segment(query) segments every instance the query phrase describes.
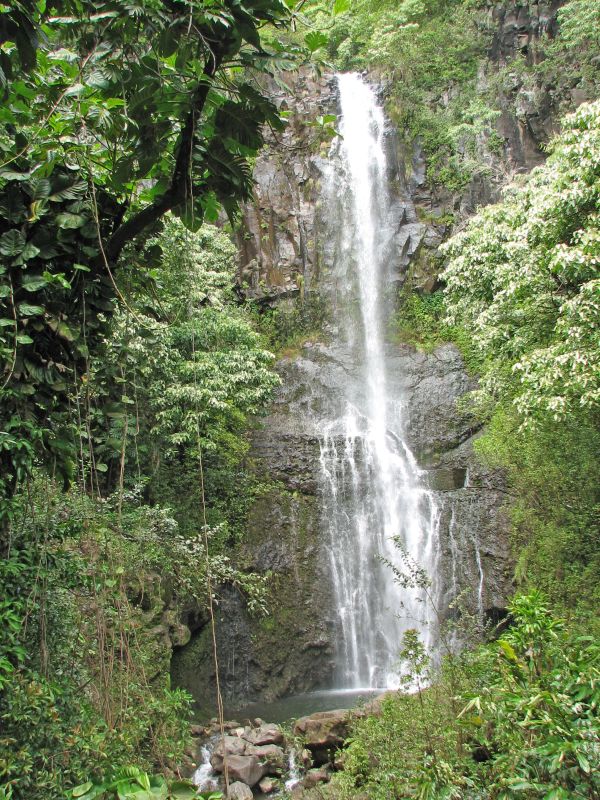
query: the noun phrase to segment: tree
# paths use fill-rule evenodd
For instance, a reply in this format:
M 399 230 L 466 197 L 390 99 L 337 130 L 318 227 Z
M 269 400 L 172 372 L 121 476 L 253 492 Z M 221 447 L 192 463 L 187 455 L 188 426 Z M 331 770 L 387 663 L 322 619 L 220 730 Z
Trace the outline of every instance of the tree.
M 239 200 L 248 196 L 251 185 L 250 159 L 262 145 L 262 126 L 281 127 L 277 109 L 261 89 L 257 76 L 291 64 L 283 45 L 275 39 L 267 50 L 260 39 L 263 26 L 285 27 L 291 16 L 283 0 L 98 0 L 21 1 L 0 11 L 0 81 L 4 94 L 0 115 L 0 356 L 4 361 L 0 426 L 0 496 L 9 497 L 37 455 L 68 480 L 74 440 L 69 431 L 73 413 L 70 402 L 85 379 L 90 351 L 94 351 L 120 294 L 114 272 L 124 246 L 151 231 L 168 210 L 183 218 L 190 228 L 216 218 L 220 204 L 233 216 Z

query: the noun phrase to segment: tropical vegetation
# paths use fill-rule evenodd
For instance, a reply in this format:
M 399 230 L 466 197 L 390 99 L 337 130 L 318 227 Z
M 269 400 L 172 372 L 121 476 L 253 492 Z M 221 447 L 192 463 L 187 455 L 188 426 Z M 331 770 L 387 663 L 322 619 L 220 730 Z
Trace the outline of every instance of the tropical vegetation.
M 237 251 L 232 241 L 240 204 L 252 195 L 252 168 L 267 129 L 281 131 L 286 122 L 267 90 L 311 57 L 342 68 L 375 70 L 388 87 L 388 109 L 400 132 L 425 157 L 427 186 L 444 207 L 443 232 L 458 223 L 435 264 L 436 292 L 403 290 L 392 337 L 428 349 L 452 340 L 479 386 L 464 402 L 486 430 L 477 443 L 479 457 L 506 474 L 517 592 L 502 628 L 486 630 L 484 640 L 435 664 L 413 631 L 406 635 L 401 655 L 414 693 L 385 699 L 380 716 L 359 719 L 330 792 L 340 798 L 589 798 L 600 797 L 600 651 L 597 644 L 600 573 L 598 458 L 600 451 L 600 101 L 587 102 L 565 118 L 540 167 L 516 177 L 496 200 L 467 219 L 461 199 L 477 179 L 497 188 L 505 179 L 496 122 L 515 82 L 525 94 L 553 86 L 556 119 L 567 112 L 573 86 L 592 99 L 600 86 L 600 5 L 594 0 L 569 0 L 560 7 L 556 35 L 538 38 L 532 52 L 489 66 L 495 28 L 488 0 L 334 0 L 185 0 L 15 0 L 0 7 L 0 585 L 0 797 L 6 800 L 202 797 L 180 774 L 189 750 L 190 696 L 169 682 L 172 647 L 185 644 L 193 627 L 209 625 L 217 584 L 235 586 L 255 615 L 265 611 L 266 578 L 235 567 L 230 551 L 243 538 L 248 511 L 266 489 L 248 463 L 248 431 L 278 386 L 273 350 L 293 355 L 296 344 L 319 328 L 325 311 L 317 294 L 266 312 L 245 302 L 235 288 Z M 315 122 L 326 138 L 333 133 L 334 118 Z

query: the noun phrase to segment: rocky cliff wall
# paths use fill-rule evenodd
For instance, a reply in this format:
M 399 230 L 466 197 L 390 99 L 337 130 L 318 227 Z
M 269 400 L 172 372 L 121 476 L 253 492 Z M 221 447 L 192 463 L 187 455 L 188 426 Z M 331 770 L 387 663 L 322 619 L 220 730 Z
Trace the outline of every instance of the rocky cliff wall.
M 401 248 L 407 270 L 403 277 L 417 290 L 431 291 L 435 287 L 440 265 L 438 247 L 451 231 L 480 206 L 498 200 L 501 188 L 518 173 L 528 171 L 545 160 L 544 147 L 557 131 L 561 117 L 589 98 L 591 89 L 575 70 L 572 79 L 549 70 L 535 75 L 520 67 L 534 65 L 545 58 L 539 44 L 541 37 L 552 40 L 557 30 L 557 12 L 566 0 L 507 0 L 489 3 L 483 26 L 489 33 L 488 55 L 481 61 L 477 82 L 481 95 L 493 90 L 499 114 L 494 122 L 494 145 L 483 132 L 476 150 L 481 169 L 476 169 L 469 184 L 458 192 L 441 185 L 430 185 L 426 176 L 427 165 L 420 142 L 390 130 L 388 161 L 391 171 L 390 180 L 405 211 Z M 283 296 L 294 297 L 319 285 L 323 278 L 323 210 L 319 205 L 322 178 L 329 141 L 315 121 L 320 116 L 338 111 L 335 81 L 330 73 L 318 78 L 309 68 L 289 77 L 289 92 L 275 85 L 271 91 L 278 105 L 291 114 L 286 132 L 272 138 L 257 160 L 255 171 L 256 185 L 253 201 L 245 205 L 243 223 L 238 235 L 240 254 L 239 282 L 246 296 L 270 303 Z M 440 106 L 451 101 L 462 89 L 455 85 L 433 101 Z M 382 79 L 382 94 L 392 93 L 393 88 Z
M 306 343 L 298 356 L 279 362 L 282 386 L 269 416 L 253 435 L 252 455 L 256 471 L 274 487 L 256 503 L 251 513 L 246 539 L 235 557 L 238 566 L 269 575 L 269 617 L 252 620 L 235 589 L 221 592 L 218 633 L 222 685 L 230 706 L 242 706 L 250 699 L 269 699 L 328 686 L 334 671 L 333 632 L 336 623 L 321 516 L 319 421 L 339 404 L 344 382 L 354 367 L 342 348 L 319 342 Z M 507 532 L 506 489 L 502 476 L 483 468 L 474 455 L 473 443 L 479 432 L 469 414 L 457 412 L 456 401 L 474 386 L 454 345 L 444 345 L 432 353 L 420 353 L 408 346 L 389 345 L 393 396 L 405 398 L 408 441 L 422 468 L 424 481 L 433 490 L 440 513 L 439 556 L 443 615 L 449 614 L 448 605 L 462 588 L 468 588 L 470 610 L 495 619 L 511 591 L 511 571 Z M 174 657 L 174 679 L 199 697 L 209 695 L 214 677 L 206 634 L 201 632 Z

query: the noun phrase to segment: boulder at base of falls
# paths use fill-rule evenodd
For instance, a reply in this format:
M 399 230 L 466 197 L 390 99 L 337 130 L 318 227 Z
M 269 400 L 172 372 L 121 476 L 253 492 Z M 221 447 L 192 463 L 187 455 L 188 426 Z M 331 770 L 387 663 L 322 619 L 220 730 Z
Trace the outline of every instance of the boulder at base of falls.
M 249 746 L 247 742 L 236 736 L 231 736 L 225 735 L 217 744 L 214 749 L 210 759 L 211 765 L 216 772 L 223 772 L 223 764 L 224 754 L 228 757 L 236 755 L 244 755 Z
M 309 770 L 302 780 L 301 784 L 303 788 L 310 789 L 322 783 L 327 783 L 330 781 L 331 777 L 329 770 L 324 767 Z
M 273 774 L 280 775 L 284 769 L 286 764 L 285 754 L 282 748 L 273 744 L 266 744 L 268 745 L 253 746 L 253 753 L 259 758 L 260 762 L 265 768 L 265 774 Z
M 260 746 L 265 745 L 280 745 L 284 743 L 284 735 L 280 727 L 275 724 L 272 723 L 268 724 L 262 724 L 256 728 L 243 733 L 242 737 L 247 741 L 254 745 Z
M 261 764 L 257 755 L 233 755 L 227 757 L 227 765 L 229 778 L 234 781 L 238 781 L 243 783 L 250 787 L 255 786 L 265 775 L 269 771 L 269 767 Z
M 275 791 L 278 787 L 279 783 L 269 777 L 265 777 L 259 782 L 258 787 L 262 794 L 269 794 Z
M 244 783 L 237 781 L 231 784 L 230 784 L 227 796 L 228 800 L 253 800 L 254 795 L 251 789 Z
M 275 744 L 255 745 L 241 736 L 234 736 L 226 735 L 217 744 L 214 749 L 210 760 L 212 768 L 217 772 L 224 772 L 224 758 L 227 758 L 228 767 L 230 772 L 232 768 L 233 758 L 241 757 L 249 759 L 261 769 L 261 773 L 257 781 L 265 775 L 280 775 L 285 767 L 286 758 L 283 748 Z M 249 783 L 243 777 L 239 779 Z
M 349 733 L 349 726 L 352 719 L 356 718 L 359 712 L 344 710 L 334 710 L 332 711 L 318 712 L 309 716 L 303 717 L 297 720 L 294 726 L 294 735 L 301 737 L 306 748 L 310 750 L 315 764 L 320 765 L 330 762 L 333 751 L 343 744 Z

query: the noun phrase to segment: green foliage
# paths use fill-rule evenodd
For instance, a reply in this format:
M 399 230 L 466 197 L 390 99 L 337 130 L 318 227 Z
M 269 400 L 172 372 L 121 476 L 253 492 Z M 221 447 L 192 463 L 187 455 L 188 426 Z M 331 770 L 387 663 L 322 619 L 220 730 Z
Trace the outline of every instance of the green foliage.
M 497 653 L 486 682 L 465 707 L 462 716 L 475 715 L 466 724 L 478 732 L 475 736 L 479 746 L 492 755 L 481 771 L 481 784 L 487 788 L 490 797 L 508 798 L 518 793 L 525 797 L 551 799 L 577 796 L 594 797 L 600 790 L 600 777 L 594 767 L 600 750 L 600 726 L 598 715 L 600 664 L 600 649 L 591 637 L 573 637 L 565 631 L 560 621 L 552 617 L 540 593 L 534 592 L 513 600 L 510 609 L 513 624 L 498 643 Z
M 215 550 L 240 534 L 244 516 L 257 487 L 242 464 L 248 448 L 245 434 L 249 415 L 261 414 L 279 380 L 272 368 L 273 355 L 264 348 L 262 337 L 252 329 L 253 315 L 234 298 L 235 249 L 228 236 L 213 226 L 204 225 L 197 233 L 188 232 L 179 221 L 167 216 L 164 231 L 149 243 L 149 251 L 160 250 L 162 269 L 144 269 L 144 258 L 132 254 L 132 266 L 121 277 L 130 308 L 114 315 L 100 357 L 92 363 L 87 387 L 103 434 L 94 449 L 98 459 L 107 465 L 106 480 L 110 484 L 121 471 L 122 454 L 128 464 L 150 463 L 145 469 L 148 496 L 173 508 L 182 532 L 194 538 L 199 530 L 198 517 L 201 506 L 200 455 L 202 460 L 208 523 L 218 532 L 210 544 Z M 140 286 L 139 275 L 148 276 Z
M 234 569 L 226 553 L 235 527 L 238 536 L 251 499 L 260 489 L 242 466 L 247 415 L 261 410 L 277 380 L 270 367 L 272 358 L 251 326 L 249 314 L 235 304 L 232 289 L 235 251 L 227 235 L 208 225 L 193 234 L 180 221 L 167 217 L 163 231 L 138 254 L 131 250 L 119 274 L 119 294 L 126 307 L 108 320 L 101 346 L 87 356 L 86 378 L 70 390 L 71 430 L 80 452 L 75 467 L 79 485 L 66 493 L 40 477 L 13 498 L 8 533 L 10 557 L 1 562 L 4 592 L 0 615 L 4 625 L 0 634 L 0 714 L 2 721 L 1 779 L 14 798 L 57 798 L 84 777 L 136 762 L 144 769 L 179 768 L 188 739 L 189 697 L 168 684 L 172 642 L 182 643 L 190 634 L 181 621 L 192 608 L 197 625 L 206 625 L 207 581 L 235 586 L 246 596 L 249 610 L 263 610 L 266 580 Z M 185 391 L 174 393 L 173 382 L 186 380 Z M 160 259 L 163 269 L 155 270 L 148 254 Z M 172 509 L 156 503 L 157 498 L 167 500 Z M 206 527 L 202 510 L 206 501 Z
M 293 355 L 304 342 L 314 337 L 319 337 L 323 335 L 323 330 L 327 317 L 326 299 L 316 291 L 305 294 L 300 300 L 289 303 L 279 303 L 275 308 L 255 309 L 254 316 L 257 327 L 267 340 L 269 347 L 282 356 Z
M 600 726 L 598 718 L 600 649 L 591 638 L 573 636 L 549 611 L 541 594 L 536 592 L 516 597 L 510 608 L 510 624 L 499 641 L 453 659 L 452 675 L 461 674 L 458 699 L 444 669 L 431 687 L 412 695 L 396 695 L 383 700 L 380 715 L 357 720 L 344 759 L 344 772 L 334 778 L 335 789 L 344 800 L 361 794 L 375 800 L 406 797 L 499 800 L 521 797 L 529 800 L 596 796 L 600 787 L 595 769 L 600 747 Z M 420 644 L 413 636 L 406 645 L 414 677 L 422 674 L 426 659 Z M 453 699 L 460 702 L 461 711 L 456 714 Z
M 0 647 L 3 684 L 0 696 L 0 784 L 11 790 L 13 798 L 61 798 L 65 789 L 91 775 L 135 761 L 147 769 L 179 768 L 189 739 L 190 698 L 185 692 L 169 687 L 170 642 L 182 632 L 181 611 L 195 601 L 200 615 L 205 603 L 207 570 L 216 584 L 230 583 L 247 595 L 250 609 L 260 608 L 264 597 L 264 580 L 236 571 L 222 551 L 207 560 L 199 533 L 195 540 L 180 534 L 176 523 L 166 510 L 141 504 L 139 496 L 129 493 L 99 503 L 75 490 L 66 495 L 42 479 L 31 486 L 29 498 L 16 496 L 21 509 L 13 536 L 11 558 L 0 562 L 0 573 L 4 593 Z
M 566 47 L 577 48 L 580 54 L 584 59 L 593 57 L 600 47 L 600 9 L 594 0 L 572 0 L 559 10 L 559 19 L 562 43 Z
M 136 767 L 127 767 L 100 781 L 89 781 L 71 790 L 68 796 L 74 800 L 127 800 L 192 800 L 196 798 L 204 800 L 220 800 L 223 795 L 219 792 L 200 792 L 188 781 L 174 781 L 168 782 L 162 775 L 150 775 Z
M 578 96 L 596 97 L 600 86 L 600 63 L 597 58 L 599 17 L 596 0 L 568 0 L 558 11 L 558 31 L 552 39 L 543 34 L 529 43 L 527 54 L 516 52 L 505 65 L 489 67 L 485 60 L 497 31 L 489 4 L 478 0 L 411 0 L 376 2 L 357 0 L 343 13 L 332 19 L 321 2 L 306 3 L 308 17 L 316 26 L 327 30 L 329 57 L 343 70 L 373 69 L 388 79 L 387 103 L 389 112 L 398 128 L 412 142 L 416 137 L 422 146 L 427 160 L 427 178 L 431 187 L 444 197 L 448 193 L 462 195 L 473 179 L 479 176 L 503 180 L 503 164 L 497 160 L 504 155 L 505 143 L 497 131 L 497 120 L 502 109 L 511 108 L 520 120 L 521 110 L 514 99 L 524 95 L 534 98 L 549 95 L 557 113 L 572 111 L 575 86 Z
M 600 44 L 598 38 L 598 27 L 600 20 L 598 5 L 592 0 L 567 0 L 558 11 L 559 34 L 552 40 L 541 42 L 542 58 L 536 59 L 536 63 L 527 67 L 524 71 L 524 80 L 527 88 L 532 85 L 539 79 L 556 88 L 559 100 L 569 96 L 571 90 L 574 85 L 590 99 L 596 98 L 600 87 L 600 64 L 596 58 Z
M 465 328 L 448 322 L 446 301 L 443 291 L 439 290 L 430 294 L 402 293 L 399 299 L 399 308 L 392 319 L 389 333 L 396 342 L 411 344 L 426 352 L 430 352 L 444 343 L 452 342 L 458 346 L 461 351 L 467 369 L 474 373 L 481 369 L 481 354 L 474 349 L 470 335 Z
M 597 211 L 600 182 L 600 103 L 585 105 L 566 120 L 564 131 L 553 144 L 547 164 L 537 169 L 521 183 L 506 191 L 503 203 L 485 208 L 445 248 L 451 260 L 443 276 L 447 284 L 449 318 L 471 329 L 475 346 L 490 357 L 484 377 L 484 388 L 493 394 L 514 391 L 514 403 L 527 421 L 549 415 L 558 420 L 583 408 L 596 409 L 600 400 L 600 285 L 598 269 L 600 233 Z
M 0 252 L 4 260 L 0 272 L 0 357 L 3 362 L 1 428 L 5 432 L 0 457 L 4 496 L 9 497 L 36 457 L 70 481 L 76 453 L 69 396 L 88 370 L 88 354 L 96 351 L 119 292 L 114 281 L 118 259 L 125 246 L 148 235 L 170 209 L 195 229 L 205 218 L 214 221 L 221 205 L 231 216 L 251 188 L 250 159 L 261 146 L 264 122 L 277 130 L 283 125 L 275 106 L 249 81 L 245 68 L 271 75 L 290 63 L 291 54 L 274 35 L 267 50 L 259 32 L 268 24 L 277 29 L 289 23 L 290 14 L 283 0 L 195 1 L 189 6 L 133 0 L 118 9 L 111 1 L 57 0 L 49 4 L 24 2 L 0 8 L 1 48 L 0 78 L 4 93 L 0 117 Z M 28 439 L 29 450 L 18 443 Z
M 0 562 L 5 603 L 13 619 L 9 638 L 3 630 L 0 658 L 11 666 L 1 695 L 0 778 L 16 797 L 62 797 L 63 788 L 107 762 L 120 763 L 133 757 L 149 765 L 162 765 L 166 759 L 179 759 L 188 739 L 189 698 L 182 692 L 170 690 L 168 679 L 169 652 L 157 637 L 140 636 L 139 631 L 151 621 L 160 625 L 164 591 L 186 598 L 188 590 L 204 596 L 201 568 L 185 567 L 189 552 L 176 538 L 174 523 L 161 509 L 127 508 L 120 518 L 128 527 L 120 529 L 116 502 L 99 505 L 75 491 L 69 497 L 41 479 L 30 487 L 29 497 L 18 495 L 19 512 L 15 518 L 10 557 Z M 161 587 L 161 574 L 172 583 Z
M 151 433 L 163 453 L 168 457 L 184 446 L 189 454 L 200 445 L 204 451 L 225 453 L 231 448 L 236 456 L 235 434 L 241 432 L 247 415 L 257 413 L 263 408 L 278 380 L 272 369 L 273 355 L 262 347 L 259 335 L 253 331 L 247 315 L 233 303 L 232 293 L 235 250 L 226 235 L 208 227 L 202 228 L 198 234 L 188 233 L 176 220 L 168 220 L 165 232 L 155 241 L 165 255 L 164 268 L 155 285 L 156 300 L 149 299 L 145 292 L 131 300 L 138 309 L 135 317 L 115 318 L 103 359 L 103 369 L 107 356 L 117 369 L 125 350 L 132 353 L 132 371 L 137 375 L 136 390 L 147 397 L 152 420 Z
M 573 624 L 584 626 L 595 625 L 596 611 L 600 597 L 597 590 L 600 585 L 600 552 L 596 532 L 600 495 L 597 478 L 600 435 L 596 417 L 581 413 L 559 422 L 549 420 L 533 429 L 520 429 L 520 419 L 513 409 L 501 404 L 496 410 L 483 436 L 476 443 L 477 454 L 490 466 L 502 469 L 507 473 L 511 494 L 510 512 L 513 528 L 513 550 L 516 563 L 516 580 L 521 588 L 537 586 L 543 589 L 556 608 L 575 617 Z

